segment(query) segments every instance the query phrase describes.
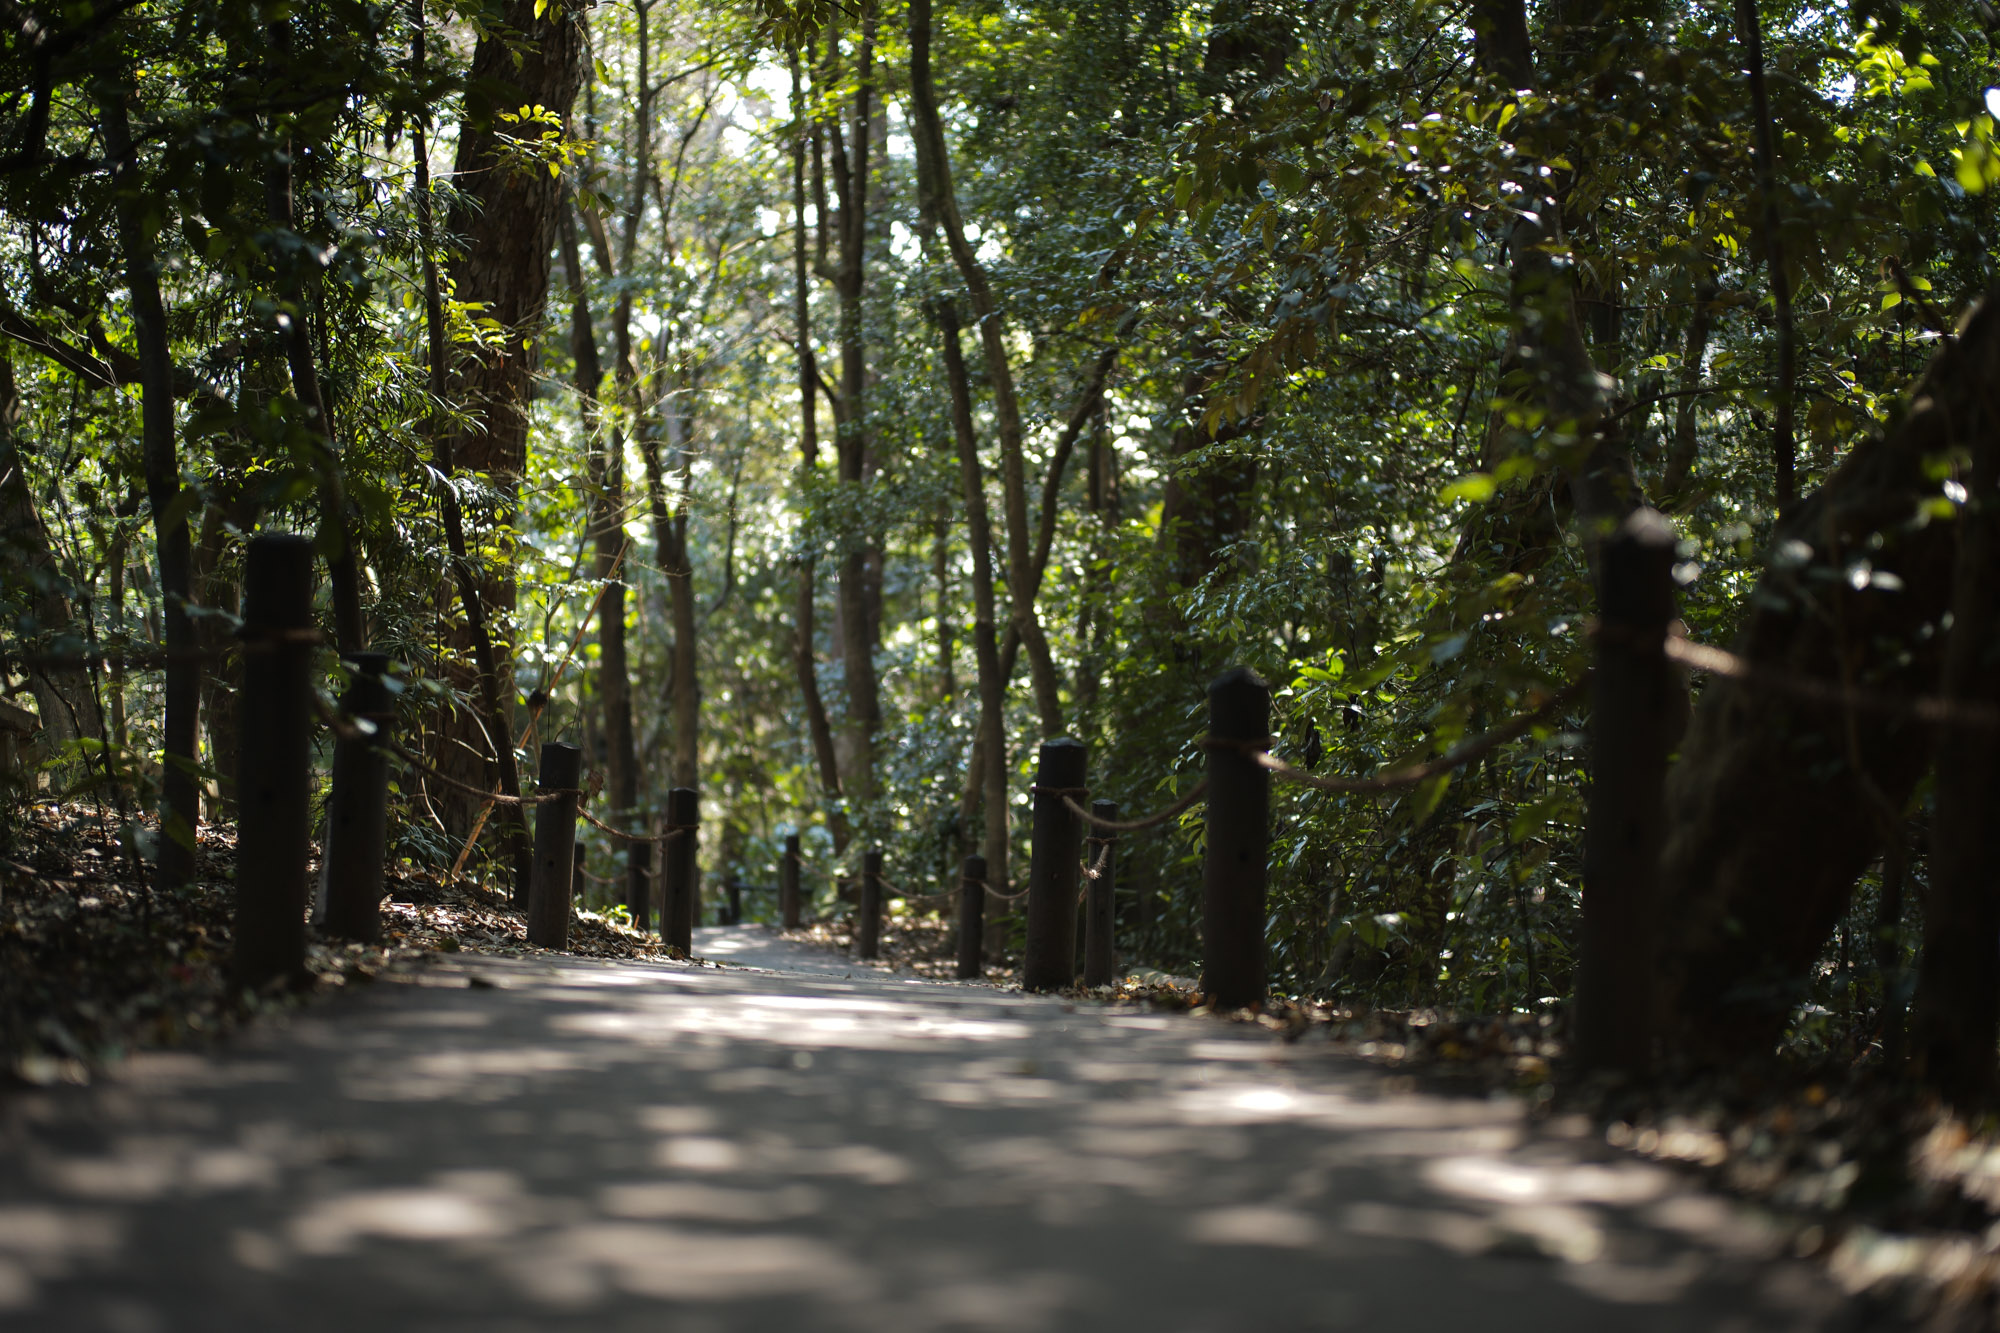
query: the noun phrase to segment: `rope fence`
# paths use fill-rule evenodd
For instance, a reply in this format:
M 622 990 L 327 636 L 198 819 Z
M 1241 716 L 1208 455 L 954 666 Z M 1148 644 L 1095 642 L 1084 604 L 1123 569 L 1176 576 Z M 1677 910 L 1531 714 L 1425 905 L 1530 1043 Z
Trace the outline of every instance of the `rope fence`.
M 1272 754 L 1271 685 L 1241 666 L 1211 682 L 1202 750 L 1208 771 L 1160 811 L 1122 820 L 1113 801 L 1090 803 L 1086 747 L 1067 737 L 1042 743 L 1033 794 L 1033 839 L 1025 885 L 1003 892 L 980 857 L 968 857 L 953 889 L 917 894 L 885 877 L 880 848 L 867 849 L 861 872 L 860 928 L 872 957 L 886 894 L 917 907 L 959 901 L 961 977 L 981 975 L 979 929 L 992 905 L 1027 901 L 1021 977 L 1026 990 L 1057 990 L 1075 982 L 1077 904 L 1084 905 L 1086 978 L 1108 969 L 1120 838 L 1169 826 L 1201 803 L 1203 989 L 1218 1008 L 1262 1003 L 1272 834 L 1270 781 L 1337 795 L 1393 796 L 1472 765 L 1575 706 L 1590 688 L 1593 766 L 1620 779 L 1592 782 L 1588 826 L 1635 830 L 1630 837 L 1585 842 L 1584 880 L 1641 901 L 1653 896 L 1664 833 L 1662 790 L 1671 759 L 1661 700 L 1686 690 L 1685 669 L 1849 711 L 1911 719 L 1927 726 L 2000 728 L 2000 707 L 1985 700 L 1866 687 L 1692 641 L 1680 633 L 1672 577 L 1675 544 L 1663 519 L 1642 510 L 1602 545 L 1599 596 L 1603 619 L 1586 627 L 1595 664 L 1569 681 L 1528 694 L 1532 707 L 1421 762 L 1400 761 L 1364 777 L 1320 776 Z M 284 534 L 259 534 L 245 556 L 260 572 L 230 643 L 195 650 L 112 643 L 78 654 L 0 654 L 8 671 L 238 658 L 244 679 L 239 765 L 284 787 L 285 818 L 245 821 L 239 830 L 238 884 L 303 886 L 314 714 L 336 737 L 326 828 L 359 831 L 326 838 L 322 924 L 351 938 L 372 939 L 379 923 L 391 761 L 480 803 L 456 875 L 491 808 L 553 807 L 535 820 L 532 868 L 518 860 L 514 902 L 526 910 L 531 943 L 565 948 L 580 824 L 632 848 L 660 845 L 661 938 L 686 954 L 700 895 L 695 851 L 700 793 L 685 786 L 670 790 L 661 832 L 631 832 L 585 808 L 601 793 L 601 774 L 583 775 L 581 748 L 557 740 L 541 744 L 536 794 L 511 796 L 451 775 L 389 734 L 397 709 L 383 653 L 351 652 L 354 672 L 338 705 L 314 687 L 321 632 L 312 626 L 312 544 Z M 1579 1051 L 1589 1064 L 1640 1059 L 1655 1006 L 1645 993 L 1649 941 L 1606 915 L 1584 894 L 1587 948 L 1579 956 Z M 306 904 L 272 897 L 239 917 L 237 974 L 255 980 L 294 974 L 300 967 L 296 929 Z M 788 924 L 797 924 L 799 856 L 796 836 L 788 840 L 778 893 Z M 632 876 L 601 878 L 584 870 L 582 880 L 611 887 L 626 882 L 636 920 L 648 910 Z M 531 699 L 526 745 L 549 695 L 543 688 Z M 546 684 L 559 683 L 574 661 L 582 630 Z M 738 916 L 743 885 L 731 876 L 731 916 Z
M 630 833 L 616 828 L 581 807 L 578 812 L 581 818 L 594 827 L 619 841 L 630 844 L 656 844 L 664 846 L 690 831 L 687 826 L 670 826 L 658 835 Z
M 1184 813 L 1207 794 L 1209 784 L 1207 778 L 1203 778 L 1170 806 L 1150 816 L 1129 821 L 1111 820 L 1098 817 L 1082 806 L 1068 790 L 1060 792 L 1063 803 L 1074 816 L 1090 827 L 1114 834 L 1145 831 L 1163 825 Z
M 343 715 L 316 690 L 310 696 L 313 710 L 338 739 L 364 741 L 371 747 L 401 760 L 439 783 L 467 794 L 484 798 L 491 797 L 498 805 L 532 807 L 551 803 L 567 795 L 581 794 L 579 789 L 548 789 L 528 798 L 498 795 L 483 787 L 466 783 L 438 769 L 383 733 L 380 727 L 364 718 L 353 718 Z
M 1667 658 L 1689 669 L 1787 693 L 1812 701 L 1909 717 L 1929 724 L 2000 727 L 2000 708 L 1977 701 L 1923 695 L 1899 696 L 1765 667 L 1729 651 L 1670 634 L 1662 650 Z M 1610 637 L 1624 637 L 1611 630 Z

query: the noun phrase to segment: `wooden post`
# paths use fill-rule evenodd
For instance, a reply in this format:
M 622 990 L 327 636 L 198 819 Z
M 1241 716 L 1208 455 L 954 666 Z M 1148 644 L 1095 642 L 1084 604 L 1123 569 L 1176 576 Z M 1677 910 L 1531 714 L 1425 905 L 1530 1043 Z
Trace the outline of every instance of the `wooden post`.
M 864 855 L 860 894 L 854 934 L 854 955 L 860 959 L 878 959 L 883 903 L 883 854 L 878 850 L 871 850 Z
M 1093 866 L 1102 861 L 1097 878 L 1087 881 L 1086 890 L 1084 985 L 1092 988 L 1112 985 L 1116 969 L 1115 944 L 1116 918 L 1115 901 L 1116 837 L 1094 830 L 1086 839 L 1087 858 Z M 1106 799 L 1092 802 L 1092 814 L 1099 819 L 1116 821 L 1119 811 L 1118 803 Z
M 651 927 L 650 897 L 653 843 L 649 842 L 635 842 L 627 846 L 625 890 L 625 903 L 633 928 L 643 936 Z
M 787 836 L 779 867 L 779 888 L 781 928 L 785 930 L 799 929 L 801 914 L 801 838 L 797 832 Z
M 555 799 L 535 807 L 535 841 L 527 925 L 529 943 L 556 951 L 565 948 L 573 900 L 577 818 L 582 756 L 580 747 L 560 742 L 542 744 L 536 789 L 539 795 L 555 795 Z
M 1578 1060 L 1586 1067 L 1640 1073 L 1650 1066 L 1656 1020 L 1654 935 L 1665 828 L 1664 792 L 1677 681 L 1664 651 L 1665 638 L 1676 611 L 1672 571 L 1676 542 L 1670 523 L 1654 510 L 1642 509 L 1632 513 L 1599 550 L 1599 623 L 1590 728 L 1591 780 L 1584 845 L 1583 890 L 1574 1036 Z
M 1064 794 L 1081 801 L 1086 777 L 1087 750 L 1081 742 L 1066 737 L 1044 742 L 1039 751 L 1034 797 L 1026 936 L 1021 984 L 1026 991 L 1053 991 L 1069 986 L 1075 979 L 1075 924 L 1078 895 L 1081 824 L 1064 803 Z
M 668 794 L 667 828 L 683 830 L 666 844 L 661 933 L 663 942 L 681 951 L 683 956 L 691 956 L 693 928 L 697 909 L 695 880 L 699 810 L 698 792 L 689 788 L 672 788 Z
M 384 747 L 393 718 L 393 701 L 386 680 L 390 658 L 380 652 L 355 652 L 349 659 L 354 674 L 340 704 L 342 713 L 360 728 L 374 727 L 370 734 L 337 737 L 333 751 L 331 785 L 326 812 L 318 922 L 328 934 L 367 943 L 376 941 L 379 931 L 386 857 L 388 754 Z
M 232 976 L 237 985 L 256 987 L 278 978 L 303 978 L 310 808 L 309 798 L 311 673 L 314 653 L 312 610 L 314 550 L 311 540 L 295 534 L 265 533 L 251 539 L 246 556 L 238 786 L 239 824 L 234 911 Z
M 1270 774 L 1253 756 L 1268 745 L 1270 686 L 1259 675 L 1241 666 L 1226 671 L 1209 686 L 1209 735 L 1214 743 L 1208 747 L 1203 895 L 1204 971 L 1201 987 L 1215 1007 L 1232 1009 L 1260 1005 L 1266 998 L 1265 904 L 1268 868 Z
M 956 976 L 960 979 L 979 979 L 983 974 L 983 927 L 986 890 L 985 885 L 987 863 L 983 856 L 974 855 L 964 858 L 958 902 L 958 931 Z
M 741 924 L 743 919 L 742 904 L 742 888 L 740 876 L 737 870 L 732 867 L 725 880 L 727 923 L 732 926 Z

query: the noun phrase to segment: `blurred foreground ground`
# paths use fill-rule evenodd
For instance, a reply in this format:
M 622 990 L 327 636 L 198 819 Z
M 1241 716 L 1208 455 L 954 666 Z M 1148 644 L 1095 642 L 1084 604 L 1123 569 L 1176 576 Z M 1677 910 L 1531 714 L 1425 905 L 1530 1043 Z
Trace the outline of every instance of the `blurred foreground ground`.
M 698 931 L 699 963 L 435 954 L 204 1052 L 138 1054 L 91 1087 L 30 1088 L 0 1095 L 0 1327 L 120 1333 L 274 1330 L 906 1331 L 1144 1329 L 1157 1333 L 1352 1330 L 1839 1330 L 1883 1327 L 1818 1267 L 1792 1259 L 1793 1231 L 1702 1190 L 1677 1170 L 1613 1152 L 1582 1117 L 1530 1118 L 1520 1099 L 1435 1097 L 1321 1042 L 1289 1042 L 1261 1027 L 896 976 L 748 927 Z

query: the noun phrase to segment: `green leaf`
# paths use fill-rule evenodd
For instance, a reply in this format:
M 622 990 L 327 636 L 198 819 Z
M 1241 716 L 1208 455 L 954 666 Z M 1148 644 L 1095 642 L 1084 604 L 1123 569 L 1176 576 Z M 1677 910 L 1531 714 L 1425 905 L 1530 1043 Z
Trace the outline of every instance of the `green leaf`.
M 1498 484 L 1495 477 L 1486 473 L 1475 472 L 1459 479 L 1445 487 L 1440 494 L 1440 503 L 1449 504 L 1464 500 L 1482 504 L 1496 493 Z

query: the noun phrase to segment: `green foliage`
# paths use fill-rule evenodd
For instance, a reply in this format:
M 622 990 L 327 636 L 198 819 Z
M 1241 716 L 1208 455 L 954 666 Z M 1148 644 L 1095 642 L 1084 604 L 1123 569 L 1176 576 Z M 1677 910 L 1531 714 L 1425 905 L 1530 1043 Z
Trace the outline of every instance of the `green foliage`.
M 0 283 L 23 401 L 17 436 L 59 573 L 105 641 L 143 640 L 158 603 L 147 565 L 135 393 L 94 382 L 51 348 L 126 367 L 133 342 L 95 106 L 106 87 L 128 88 L 181 377 L 182 472 L 210 609 L 226 616 L 248 532 L 317 523 L 317 497 L 337 465 L 368 584 L 372 637 L 409 667 L 400 723 L 414 735 L 467 708 L 472 669 L 442 557 L 441 489 L 467 510 L 480 576 L 517 594 L 496 616 L 519 700 L 550 694 L 532 740 L 575 739 L 605 763 L 589 516 L 606 494 L 591 453 L 617 440 L 642 808 L 671 786 L 674 595 L 694 598 L 706 873 L 768 884 L 785 832 L 808 828 L 809 886 L 829 901 L 837 821 L 888 849 L 892 879 L 922 893 L 947 885 L 979 826 L 963 795 L 976 711 L 971 562 L 934 310 L 965 286 L 918 207 L 905 112 L 902 10 L 878 12 L 873 67 L 882 97 L 857 331 L 866 408 L 844 429 L 867 444 L 863 481 L 836 479 L 831 415 L 842 327 L 822 202 L 852 136 L 862 11 L 820 4 L 649 5 L 646 91 L 631 4 L 592 10 L 593 70 L 570 117 L 532 104 L 501 113 L 512 168 L 559 176 L 578 206 L 580 283 L 557 273 L 546 330 L 512 330 L 446 285 L 443 313 L 455 367 L 528 354 L 538 368 L 525 477 L 431 470 L 432 431 L 465 428 L 478 404 L 430 393 L 410 128 L 454 123 L 468 53 L 445 36 L 492 24 L 479 5 L 430 4 L 431 65 L 414 71 L 411 8 L 312 0 L 288 7 L 143 5 L 100 18 L 42 15 L 0 62 L 17 99 L 0 113 Z M 1314 770 L 1358 775 L 1441 750 L 1533 706 L 1582 668 L 1591 576 L 1562 479 L 1581 437 L 1537 396 L 1550 371 L 1519 352 L 1545 296 L 1517 293 L 1510 244 L 1529 172 L 1561 197 L 1566 228 L 1549 247 L 1627 431 L 1638 479 L 1681 527 L 1683 618 L 1694 638 L 1726 641 L 1755 578 L 1775 505 L 1768 449 L 1776 355 L 1740 45 L 1728 7 L 1678 5 L 1578 32 L 1531 11 L 1539 86 L 1527 94 L 1486 77 L 1462 9 L 1436 2 L 1188 5 L 1142 0 L 1010 6 L 967 0 L 937 12 L 936 61 L 959 207 L 1002 310 L 1025 423 L 1028 509 L 1101 354 L 1112 368 L 1055 486 L 1054 546 L 1036 607 L 1060 672 L 1065 726 L 1092 746 L 1093 789 L 1143 814 L 1199 776 L 1203 686 L 1227 662 L 1246 662 L 1274 681 L 1278 752 Z M 1972 7 L 1766 7 L 1784 248 L 1796 297 L 1800 470 L 1808 488 L 1889 415 L 1949 316 L 1993 281 L 1994 117 L 1981 82 L 1991 58 Z M 1385 801 L 1278 788 L 1270 924 L 1278 986 L 1363 1003 L 1534 1006 L 1569 989 L 1587 760 L 1579 712 L 1453 776 Z M 813 659 L 837 732 L 846 720 L 834 572 L 857 553 L 880 591 L 875 798 L 825 792 L 792 664 L 797 570 L 810 561 L 822 592 Z M 1121 849 L 1123 952 L 1171 970 L 1199 963 L 1199 814 Z M 810 341 L 820 364 L 820 461 L 801 462 L 791 242 L 808 227 Z M 117 771 L 157 780 L 158 675 L 133 673 Z M 280 334 L 307 326 L 334 422 L 335 457 L 295 397 Z M 1020 667 L 1007 703 L 1017 860 L 1039 719 Z M 399 795 L 400 854 L 448 865 L 461 835 L 411 789 Z M 983 346 L 967 337 L 980 459 L 997 514 L 1001 457 Z M 581 394 L 564 326 L 578 296 L 594 316 L 605 381 Z M 294 222 L 274 222 L 268 188 L 276 168 L 293 174 Z M 792 147 L 808 131 L 806 217 L 792 211 Z M 675 593 L 662 531 L 683 533 L 691 583 Z M 616 365 L 612 320 L 630 308 L 631 360 Z M 21 588 L 10 587 L 10 634 L 32 633 Z M 614 849 L 592 836 L 592 873 L 611 876 Z M 652 168 L 635 181 L 642 106 Z

